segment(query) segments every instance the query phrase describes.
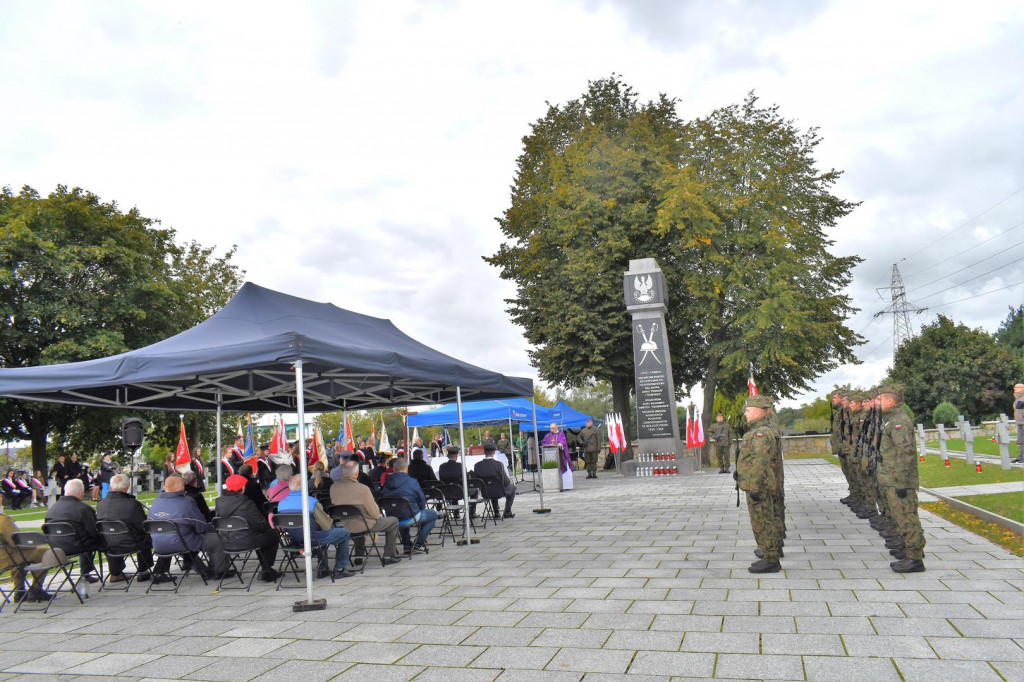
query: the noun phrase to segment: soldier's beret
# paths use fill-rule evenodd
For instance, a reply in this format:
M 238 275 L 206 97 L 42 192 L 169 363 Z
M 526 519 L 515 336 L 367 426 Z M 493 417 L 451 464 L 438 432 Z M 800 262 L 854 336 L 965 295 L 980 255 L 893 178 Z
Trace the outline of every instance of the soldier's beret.
M 773 408 L 773 400 L 769 397 L 760 393 L 759 395 L 753 396 L 747 399 L 745 403 L 745 407 L 753 407 L 763 409 L 769 409 Z
M 886 394 L 890 394 L 895 396 L 900 399 L 902 399 L 906 388 L 902 384 L 894 383 L 887 383 L 889 384 L 884 384 L 878 387 L 877 392 L 879 395 Z
M 459 446 L 454 445 L 450 445 L 445 448 L 448 455 L 456 455 L 460 453 L 461 449 Z

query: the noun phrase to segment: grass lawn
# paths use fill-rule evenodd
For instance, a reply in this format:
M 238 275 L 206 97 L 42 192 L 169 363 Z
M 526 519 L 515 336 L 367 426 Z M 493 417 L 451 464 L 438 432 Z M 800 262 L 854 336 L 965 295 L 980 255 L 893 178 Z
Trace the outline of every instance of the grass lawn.
M 984 463 L 982 473 L 977 473 L 974 467 L 969 467 L 964 460 L 954 459 L 950 461 L 950 467 L 945 467 L 944 462 L 939 455 L 927 455 L 924 463 L 919 463 L 920 486 L 934 488 L 963 485 L 1024 481 L 1024 469 L 1018 468 L 1012 468 L 1008 471 L 1002 470 L 1000 466 L 989 463 Z
M 967 503 L 995 513 L 1015 521 L 1024 523 L 1024 490 L 1023 492 L 977 495 L 956 498 Z
M 1024 556 L 1024 538 L 996 524 L 987 523 L 972 515 L 953 508 L 944 502 L 937 502 L 933 503 L 922 503 L 921 507 L 964 528 L 984 537 L 1002 546 L 1018 556 Z M 979 497 L 991 497 L 989 496 L 975 496 Z
M 973 444 L 975 454 L 984 454 L 998 457 L 1000 453 L 998 444 L 992 442 L 991 438 L 978 437 L 974 439 Z M 946 442 L 948 450 L 956 452 L 966 452 L 965 443 L 964 439 L 948 439 Z M 927 448 L 939 449 L 940 445 L 938 440 L 926 441 Z M 1011 444 L 1011 458 L 1016 457 L 1015 444 Z

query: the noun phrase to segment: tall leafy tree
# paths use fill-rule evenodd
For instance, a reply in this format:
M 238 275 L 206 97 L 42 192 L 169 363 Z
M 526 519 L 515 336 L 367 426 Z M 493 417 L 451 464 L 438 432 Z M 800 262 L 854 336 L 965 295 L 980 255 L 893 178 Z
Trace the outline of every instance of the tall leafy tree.
M 0 195 L 0 366 L 19 367 L 70 362 L 102 357 L 144 346 L 192 326 L 234 294 L 239 285 L 240 271 L 230 263 L 233 249 L 221 257 L 195 243 L 178 246 L 174 240 L 175 232 L 144 216 L 135 208 L 123 212 L 115 202 L 104 202 L 88 191 L 60 186 L 46 198 L 28 186 L 17 193 L 5 187 Z M 69 406 L 0 399 L 0 436 L 32 440 L 33 468 L 46 469 L 48 433 L 60 444 L 76 430 L 81 446 L 112 442 L 119 414 Z
M 906 385 L 905 402 L 915 413 L 925 420 L 941 402 L 948 401 L 958 407 L 966 418 L 973 422 L 994 418 L 1006 409 L 1010 391 L 1021 370 L 1021 361 L 998 344 L 994 336 L 983 329 L 972 329 L 940 314 L 934 322 L 923 327 L 920 334 L 901 345 L 896 352 L 890 378 Z
M 782 117 L 776 106 L 763 107 L 751 93 L 742 104 L 724 107 L 685 126 L 680 166 L 665 178 L 657 222 L 689 295 L 685 303 L 700 332 L 700 345 L 690 360 L 703 366 L 705 419 L 710 415 L 716 389 L 730 395 L 741 392 L 752 364 L 761 391 L 786 398 L 809 388 L 811 380 L 841 364 L 858 362 L 852 349 L 862 341 L 844 323 L 854 310 L 843 291 L 859 258 L 832 256 L 826 231 L 857 206 L 832 194 L 839 171 L 818 169 L 813 152 L 821 140 L 814 128 L 802 132 L 793 122 Z M 696 192 L 703 199 L 696 212 L 691 196 Z
M 667 323 L 677 386 L 689 386 L 704 380 L 704 417 L 710 420 L 716 389 L 729 396 L 743 391 L 747 367 L 753 362 L 761 388 L 784 397 L 805 389 L 820 374 L 846 362 L 857 362 L 852 349 L 860 340 L 843 322 L 853 310 L 842 292 L 858 259 L 832 257 L 825 232 L 856 206 L 830 193 L 839 173 L 819 170 L 815 165 L 816 130 L 801 131 L 772 107 L 760 107 L 755 96 L 685 125 L 677 118 L 674 102 L 665 95 L 645 104 L 616 76 L 594 82 L 580 99 L 550 109 L 524 139 L 510 207 L 498 221 L 508 241 L 487 261 L 499 267 L 502 277 L 516 282 L 517 291 L 508 308 L 534 347 L 531 358 L 544 379 L 576 386 L 591 377 L 610 381 L 615 409 L 625 414 L 633 375 L 631 330 L 622 297 L 622 277 L 631 258 L 656 256 L 665 274 L 669 297 Z
M 1000 325 L 996 333 L 996 339 L 998 344 L 1005 349 L 1016 354 L 1018 358 L 1024 359 L 1024 304 L 1020 304 L 1016 308 L 1010 307 L 1007 317 Z
M 587 93 L 563 105 L 549 105 L 546 115 L 532 125 L 530 134 L 524 137 L 509 209 L 497 221 L 507 240 L 487 261 L 499 268 L 501 277 L 517 283 L 516 297 L 508 301 L 510 313 L 532 345 L 531 358 L 543 378 L 552 383 L 578 387 L 591 378 L 610 382 L 615 410 L 629 415 L 629 393 L 633 380 L 632 335 L 623 300 L 622 280 L 630 259 L 663 254 L 664 238 L 655 229 L 664 171 L 678 162 L 682 129 L 673 101 L 664 96 L 642 104 L 630 87 L 614 76 L 589 83 Z M 675 380 L 678 385 L 695 383 L 699 373 L 684 361 L 699 339 L 690 325 L 681 322 L 678 307 L 667 314 Z M 683 298 L 675 271 L 666 268 L 666 281 L 675 300 Z

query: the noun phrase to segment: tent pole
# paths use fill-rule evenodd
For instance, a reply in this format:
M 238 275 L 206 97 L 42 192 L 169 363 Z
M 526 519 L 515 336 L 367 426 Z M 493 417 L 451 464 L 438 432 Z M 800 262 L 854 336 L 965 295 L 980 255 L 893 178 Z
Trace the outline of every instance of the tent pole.
M 217 409 L 216 414 L 216 449 L 214 462 L 217 474 L 217 496 L 219 497 L 223 488 L 223 472 L 220 464 L 222 441 L 221 429 L 222 427 L 222 405 L 223 399 L 221 391 L 218 390 L 216 396 Z
M 516 473 L 515 470 L 515 459 L 514 442 L 512 438 L 512 428 L 511 409 L 508 418 L 508 440 L 510 453 L 508 453 L 510 461 L 511 477 L 514 482 L 515 480 Z
M 471 516 L 468 490 L 467 459 L 468 453 L 465 444 L 461 394 L 461 387 L 456 386 L 457 407 L 460 441 L 460 445 L 462 457 L 462 479 L 464 510 L 464 539 L 456 544 L 464 544 L 468 543 L 477 544 L 480 539 L 472 537 L 471 532 L 470 514 Z
M 540 502 L 539 508 L 533 510 L 534 513 L 543 514 L 551 513 L 550 509 L 545 507 L 543 499 L 544 495 L 543 473 L 542 460 L 539 441 L 539 433 L 536 414 L 536 403 L 535 399 L 531 399 L 533 416 L 533 432 L 534 444 L 537 461 L 537 471 L 534 475 L 535 484 L 539 480 L 540 485 L 538 487 Z M 540 472 L 540 476 L 536 475 Z
M 302 359 L 294 361 L 298 418 L 297 435 L 298 440 L 301 483 L 301 506 L 303 518 L 303 551 L 305 563 L 306 591 L 306 602 L 296 602 L 293 606 L 293 611 L 321 610 L 326 608 L 326 598 L 314 603 L 313 596 L 313 582 L 310 525 L 310 515 L 308 481 L 308 459 L 305 453 L 304 411 L 304 392 L 302 368 Z

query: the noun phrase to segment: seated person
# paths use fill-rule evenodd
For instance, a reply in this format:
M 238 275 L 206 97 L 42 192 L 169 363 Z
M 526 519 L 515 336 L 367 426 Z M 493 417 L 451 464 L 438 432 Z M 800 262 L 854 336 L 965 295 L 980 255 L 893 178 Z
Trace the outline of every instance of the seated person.
M 7 514 L 0 512 L 0 558 L 0 572 L 22 563 L 22 559 L 30 564 L 58 565 L 63 557 L 53 557 L 51 551 L 40 548 L 28 550 L 20 550 L 15 547 L 13 541 L 13 534 L 19 530 L 16 524 Z M 43 590 L 44 579 L 46 574 L 45 570 L 33 572 L 35 580 L 27 586 L 24 569 L 14 567 L 11 571 L 11 579 L 14 589 L 13 597 L 15 602 L 22 601 L 32 602 L 49 600 L 52 596 Z
M 333 573 L 334 579 L 352 577 L 355 573 L 348 570 L 350 533 L 346 528 L 334 526 L 331 518 L 327 515 L 322 506 L 314 497 L 307 497 L 310 519 L 310 537 L 312 545 L 333 545 L 335 549 L 335 565 Z M 302 513 L 302 474 L 295 474 L 290 481 L 290 494 L 279 503 L 278 513 Z M 326 562 L 326 555 L 322 555 L 317 574 L 318 579 L 325 577 L 332 572 Z M 304 541 L 301 528 L 289 531 L 294 540 L 301 546 Z
M 474 468 L 474 472 L 479 479 L 492 479 L 498 482 L 496 486 L 489 486 L 485 484 L 483 492 L 484 496 L 490 499 L 495 517 L 498 513 L 498 498 L 503 496 L 505 500 L 503 518 L 515 518 L 511 510 L 516 493 L 516 486 L 510 479 L 505 466 L 495 458 L 496 448 L 495 443 L 484 443 L 484 459 L 477 463 Z
M 352 532 L 360 532 L 367 528 L 374 534 L 385 533 L 384 564 L 397 563 L 401 560 L 397 557 L 397 541 L 399 533 L 399 523 L 397 518 L 382 516 L 378 506 L 369 487 L 358 482 L 360 465 L 357 461 L 345 461 L 342 466 L 342 478 L 330 487 L 330 500 L 332 505 L 348 505 L 360 507 L 367 527 L 356 521 L 346 521 L 345 526 Z
M 436 523 L 438 517 L 436 511 L 427 507 L 425 496 L 418 482 L 407 474 L 408 460 L 400 458 L 395 458 L 393 464 L 395 472 L 389 475 L 381 491 L 384 496 L 400 496 L 409 501 L 413 514 L 412 518 L 420 524 L 420 533 L 415 543 L 409 538 L 407 529 L 401 528 L 404 543 L 408 552 L 415 548 L 427 553 L 426 540 Z M 407 519 L 399 519 L 401 527 L 401 522 Z
M 319 499 L 322 495 L 327 496 L 334 481 L 326 474 L 326 470 L 323 462 L 317 461 L 312 468 L 308 486 L 308 492 L 313 496 Z
M 207 521 L 211 521 L 213 517 L 213 513 L 210 509 L 203 493 L 196 484 L 197 480 L 194 471 L 188 470 L 181 475 L 185 485 L 184 491 L 186 496 L 190 498 L 194 502 L 201 513 Z
M 148 517 L 152 520 L 175 521 L 180 528 L 185 547 L 174 534 L 157 534 L 152 536 L 154 550 L 161 554 L 205 552 L 211 561 L 210 569 L 214 578 L 231 577 L 235 572 L 229 570 L 229 562 L 221 543 L 212 525 L 204 517 L 190 497 L 185 494 L 183 478 L 177 475 L 167 476 L 164 482 L 163 492 L 153 501 Z M 154 582 L 165 582 L 169 580 L 170 558 L 161 558 L 156 562 Z
M 378 487 L 382 486 L 388 475 L 393 472 L 390 459 L 386 459 L 382 458 L 380 462 L 373 468 L 369 472 L 368 476 L 373 483 Z
M 409 463 L 409 475 L 418 481 L 422 487 L 430 483 L 437 483 L 438 479 L 434 472 L 432 467 L 424 459 L 424 450 L 420 448 L 413 449 L 413 459 Z
M 247 479 L 247 483 L 244 492 L 245 496 L 252 500 L 258 509 L 264 509 L 267 503 L 267 499 L 258 481 L 256 480 L 252 466 L 248 464 L 244 464 L 238 469 L 237 473 Z
M 275 471 L 276 480 L 269 489 L 267 495 L 268 501 L 272 503 L 278 502 L 288 496 L 290 492 L 289 481 L 293 475 L 293 471 L 291 466 L 287 464 L 282 464 L 277 467 Z
M 441 464 L 439 468 L 439 475 L 441 482 L 456 484 L 461 486 L 463 482 L 463 465 L 458 461 L 460 450 L 459 446 L 452 445 L 447 447 L 446 454 L 449 460 Z
M 96 511 L 84 502 L 85 486 L 79 478 L 69 479 L 65 486 L 63 495 L 45 514 L 45 523 L 58 522 L 69 523 L 75 529 L 76 538 L 51 544 L 58 547 L 68 555 L 80 554 L 80 573 L 90 583 L 98 582 L 99 578 L 92 574 L 94 567 L 93 554 L 104 546 L 103 540 L 96 527 Z
M 17 483 L 17 476 L 14 469 L 8 469 L 5 476 L 0 483 L 0 487 L 2 487 L 2 493 L 5 506 L 11 509 L 17 509 L 28 506 L 30 498 L 26 496 L 23 490 Z
M 225 494 L 216 499 L 216 516 L 220 518 L 238 517 L 246 521 L 260 549 L 262 571 L 261 580 L 265 582 L 275 582 L 280 575 L 274 568 L 279 542 L 279 534 L 270 527 L 267 517 L 252 501 L 243 494 L 247 481 L 245 477 L 233 474 L 225 483 Z
M 119 553 L 129 553 L 137 550 L 138 580 L 144 582 L 150 579 L 153 566 L 152 542 L 149 535 L 143 528 L 143 523 L 146 519 L 146 512 L 143 506 L 129 491 L 130 480 L 126 475 L 118 474 L 109 479 L 107 496 L 98 503 L 96 511 L 97 521 L 120 521 L 125 523 L 129 532 L 126 545 L 118 547 L 107 546 L 107 550 Z M 110 582 L 124 582 L 126 578 L 123 573 L 125 566 L 125 558 L 107 555 L 108 564 L 111 575 Z

